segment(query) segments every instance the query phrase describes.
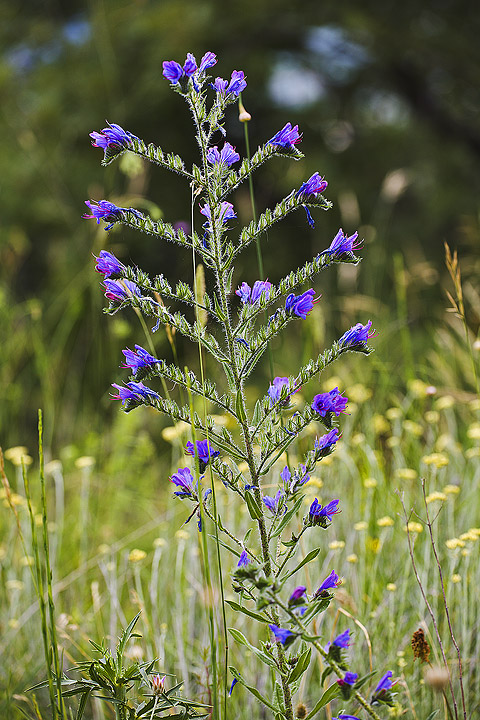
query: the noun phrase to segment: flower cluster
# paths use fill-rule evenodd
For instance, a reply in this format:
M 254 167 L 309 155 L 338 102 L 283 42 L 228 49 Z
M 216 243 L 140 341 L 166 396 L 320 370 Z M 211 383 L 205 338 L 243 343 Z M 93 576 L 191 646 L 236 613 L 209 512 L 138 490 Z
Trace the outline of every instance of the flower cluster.
M 318 361 L 308 363 L 293 377 L 271 375 L 267 394 L 259 398 L 252 413 L 247 406 L 246 382 L 274 336 L 296 318 L 306 320 L 320 298 L 309 285 L 320 271 L 335 263 L 356 263 L 355 251 L 362 246 L 357 231 L 348 236 L 341 228 L 325 251 L 285 278 L 257 280 L 251 285 L 239 278 L 233 286 L 235 257 L 275 221 L 304 206 L 310 226 L 315 224 L 307 206 L 328 209 L 329 203 L 322 195 L 328 186 L 327 180 L 316 171 L 274 208 L 243 229 L 236 241 L 229 238 L 229 222 L 238 217 L 229 195 L 261 163 L 278 154 L 298 160 L 303 156 L 297 148 L 302 138 L 298 125 L 287 124 L 259 148 L 253 161 L 245 157 L 239 171 L 233 168 L 242 158 L 227 138 L 224 123 L 225 110 L 246 88 L 245 72 L 234 70 L 229 79 L 206 76 L 218 60 L 213 52 L 205 53 L 199 63 L 191 52 L 182 64 L 172 59 L 163 63 L 163 76 L 188 104 L 194 118 L 197 143 L 201 150 L 201 164 L 188 169 L 182 159 L 144 142 L 115 123 L 90 134 L 93 146 L 104 149 L 104 163 L 127 150 L 183 177 L 194 187 L 196 208 L 202 216 L 203 238 L 195 232 L 172 235 L 172 226 L 165 222 L 155 222 L 135 209 L 119 207 L 108 200 L 86 201 L 88 212 L 82 217 L 105 223 L 107 231 L 118 221 L 191 249 L 207 269 L 215 287 L 206 288 L 199 303 L 195 289 L 183 280 L 173 289 L 163 275 L 152 282 L 143 271 L 126 266 L 105 249 L 95 259 L 95 270 L 101 273 L 110 315 L 126 305 L 155 318 L 154 332 L 163 322 L 210 354 L 225 372 L 226 380 L 222 389 L 212 368 L 211 377 L 198 379 L 194 373 L 158 359 L 139 344 L 123 350 L 123 368 L 130 369 L 132 381 L 113 386 L 126 411 L 142 404 L 169 412 L 173 418 L 192 425 L 192 438 L 184 448 L 190 467 L 179 467 L 170 477 L 175 496 L 191 505 L 187 522 L 196 515 L 200 532 L 204 515 L 216 527 L 216 536 L 226 532 L 229 541 L 216 541 L 233 553 L 232 587 L 243 596 L 239 611 L 269 624 L 274 639 L 255 654 L 269 662 L 274 657 L 282 680 L 283 696 L 276 699 L 280 716 L 294 717 L 287 677 L 298 679 L 309 661 L 303 649 L 294 663 L 287 650 L 297 640 L 313 642 L 308 624 L 329 605 L 342 579 L 333 569 L 309 597 L 303 583 L 290 590 L 288 600 L 281 599 L 287 579 L 310 559 L 296 560 L 301 535 L 315 527 L 328 528 L 339 511 L 339 498 L 322 505 L 317 497 L 310 503 L 300 531 L 286 535 L 289 522 L 298 514 L 305 501 L 303 490 L 318 462 L 333 450 L 341 435 L 332 418 L 346 412 L 348 400 L 337 388 L 315 395 L 309 407 L 300 396 L 288 418 L 283 411 L 290 406 L 291 397 L 342 352 L 350 350 L 368 353 L 367 341 L 374 336 L 370 323 L 353 325 Z M 236 538 L 217 516 L 214 477 L 244 501 L 251 519 L 258 525 L 258 540 L 249 539 L 251 530 L 241 539 Z M 325 646 L 327 671 L 337 671 L 337 692 L 347 701 L 362 685 L 357 673 L 348 670 L 343 657 L 351 642 L 351 631 L 347 629 Z M 300 461 L 288 449 L 311 420 L 323 422 L 328 431 L 318 438 Z M 142 383 L 141 379 L 166 379 L 174 394 L 176 384 L 196 398 L 182 408 L 175 396 L 164 398 Z M 371 696 L 371 704 L 392 702 L 391 671 L 384 676 Z M 204 322 L 190 320 L 179 311 L 163 306 L 163 301 L 185 303 L 209 318 Z M 237 432 L 214 421 L 205 402 L 224 410 L 237 425 Z M 152 686 L 155 697 L 164 694 L 165 677 L 155 676 Z M 250 688 L 235 669 L 229 695 L 237 682 Z M 198 417 L 197 397 L 204 400 L 205 417 Z M 279 304 L 267 320 L 260 309 Z M 273 476 L 278 481 L 271 495 L 264 494 Z M 339 714 L 340 720 L 356 720 L 353 715 Z M 206 467 L 212 488 L 204 487 Z M 224 137 L 223 143 L 213 144 L 219 131 Z M 267 607 L 272 614 L 258 615 Z M 238 299 L 232 303 L 232 286 Z M 255 612 L 247 607 L 253 600 Z

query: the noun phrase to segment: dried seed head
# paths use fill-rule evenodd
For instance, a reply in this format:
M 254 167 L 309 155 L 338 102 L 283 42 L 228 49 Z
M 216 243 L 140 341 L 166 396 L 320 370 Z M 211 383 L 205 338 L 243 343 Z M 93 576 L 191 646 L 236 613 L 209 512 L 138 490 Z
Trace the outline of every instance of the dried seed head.
M 411 644 L 414 656 L 414 660 L 418 658 L 424 663 L 428 663 L 430 655 L 430 647 L 425 637 L 423 630 L 420 628 L 414 632 L 412 637 Z
M 426 670 L 425 677 L 425 683 L 431 687 L 434 691 L 438 692 L 442 692 L 447 685 L 449 680 L 449 675 L 448 671 L 445 667 L 437 666 L 433 666 Z
M 297 706 L 295 712 L 295 717 L 301 719 L 305 718 L 307 714 L 307 709 L 306 705 L 302 702 L 299 702 Z

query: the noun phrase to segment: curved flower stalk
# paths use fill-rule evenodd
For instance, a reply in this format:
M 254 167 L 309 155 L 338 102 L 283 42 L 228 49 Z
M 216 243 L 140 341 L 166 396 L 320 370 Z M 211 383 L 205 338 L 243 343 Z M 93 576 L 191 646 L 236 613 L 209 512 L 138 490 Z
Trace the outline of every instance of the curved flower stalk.
M 190 424 L 193 434 L 185 449 L 185 463 L 170 476 L 176 498 L 189 506 L 187 521 L 197 514 L 199 530 L 206 544 L 205 522 L 214 524 L 217 535 L 226 533 L 233 559 L 232 588 L 241 595 L 242 603 L 227 601 L 234 612 L 247 614 L 270 630 L 270 639 L 256 648 L 235 628 L 230 629 L 235 641 L 249 648 L 276 677 L 275 700 L 260 693 L 250 679 L 231 666 L 232 683 L 224 666 L 223 718 L 231 692 L 250 691 L 275 717 L 294 720 L 293 703 L 301 677 L 313 660 L 312 651 L 318 652 L 338 679 L 328 692 L 329 701 L 341 695 L 342 701 L 355 700 L 372 719 L 379 720 L 374 707 L 392 701 L 388 675 L 366 700 L 358 691 L 364 681 L 348 668 L 349 629 L 327 644 L 311 634 L 311 622 L 328 607 L 341 580 L 333 569 L 310 598 L 303 584 L 294 587 L 290 577 L 318 556 L 324 536 L 341 510 L 341 498 L 311 502 L 296 535 L 290 525 L 305 507 L 305 489 L 317 464 L 334 450 L 340 436 L 336 421 L 346 411 L 348 399 L 336 388 L 328 393 L 319 393 L 318 375 L 347 350 L 369 354 L 368 340 L 374 336 L 370 321 L 354 325 L 335 343 L 290 376 L 278 375 L 250 408 L 245 399 L 245 387 L 252 370 L 262 358 L 271 339 L 292 323 L 315 322 L 316 303 L 321 299 L 313 285 L 318 274 L 335 264 L 361 262 L 355 253 L 362 245 L 356 232 L 349 236 L 340 229 L 327 248 L 283 279 L 255 280 L 235 276 L 235 258 L 262 234 L 296 210 L 304 208 L 310 225 L 318 209 L 329 210 L 330 203 L 323 195 L 328 183 L 318 170 L 272 209 L 267 208 L 258 220 L 239 230 L 233 191 L 263 163 L 278 155 L 296 161 L 303 157 L 298 147 L 303 137 L 297 125 L 288 122 L 261 145 L 249 161 L 225 137 L 224 119 L 226 111 L 248 84 L 243 71 L 234 70 L 228 79 L 207 76 L 218 59 L 209 51 L 199 61 L 189 52 L 184 62 L 164 61 L 162 75 L 191 111 L 200 162 L 188 169 L 180 156 L 162 150 L 114 124 L 91 135 L 95 146 L 104 149 L 104 164 L 123 152 L 131 152 L 183 177 L 193 186 L 196 228 L 189 236 L 166 222 L 157 222 L 135 209 L 119 208 L 105 199 L 97 203 L 86 201 L 91 213 L 84 217 L 106 223 L 106 230 L 118 222 L 184 247 L 209 268 L 214 281 L 201 297 L 194 285 L 182 280 L 174 289 L 163 275 L 152 279 L 144 270 L 126 265 L 103 249 L 96 260 L 110 304 L 107 313 L 130 307 L 150 318 L 153 332 L 161 325 L 168 325 L 201 348 L 219 368 L 207 379 L 201 365 L 201 376 L 161 360 L 140 346 L 124 350 L 124 367 L 132 373 L 125 385 L 113 384 L 126 411 L 145 404 Z M 214 493 L 202 486 L 206 471 L 220 480 L 236 501 L 245 503 L 255 532 L 239 539 L 217 516 Z M 323 428 L 297 467 L 285 466 L 282 455 L 312 421 Z M 203 418 L 195 411 L 195 396 L 230 416 L 235 428 L 218 428 L 206 409 Z M 193 398 L 190 406 L 182 406 L 156 389 L 159 378 L 187 391 Z M 300 540 L 304 533 L 315 534 L 316 549 L 302 558 Z M 177 310 L 179 302 L 194 308 L 197 318 L 193 323 Z M 201 310 L 219 332 L 210 331 L 198 320 Z M 301 389 L 305 400 L 297 400 L 292 414 L 292 396 Z M 221 702 L 214 703 L 213 718 L 222 718 Z

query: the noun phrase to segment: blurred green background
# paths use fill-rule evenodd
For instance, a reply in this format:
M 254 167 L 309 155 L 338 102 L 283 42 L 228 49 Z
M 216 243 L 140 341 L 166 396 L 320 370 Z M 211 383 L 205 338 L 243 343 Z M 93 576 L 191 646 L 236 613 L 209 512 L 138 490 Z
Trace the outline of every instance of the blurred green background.
M 111 319 L 102 314 L 103 298 L 92 256 L 105 248 L 153 273 L 165 272 L 170 279 L 191 277 L 191 258 L 177 249 L 118 227 L 109 234 L 81 217 L 86 199 L 108 199 L 159 213 L 169 222 L 189 221 L 190 192 L 177 177 L 125 160 L 102 169 L 100 150 L 91 148 L 88 133 L 114 121 L 145 139 L 182 154 L 187 163 L 197 160 L 189 114 L 162 76 L 162 61 L 214 50 L 219 60 L 214 73 L 226 77 L 233 68 L 245 70 L 249 83 L 242 100 L 252 116 L 249 129 L 253 150 L 289 121 L 300 126 L 306 159 L 298 164 L 276 159 L 254 176 L 259 210 L 273 204 L 317 170 L 328 179 L 333 211 L 318 216 L 314 231 L 299 212 L 263 240 L 266 273 L 272 282 L 328 245 L 339 227 L 365 237 L 364 264 L 322 277 L 316 287 L 323 293 L 318 342 L 336 337 L 351 323 L 371 318 L 381 331 L 376 347 L 392 390 L 416 374 L 448 386 L 448 368 L 431 378 L 439 325 L 449 337 L 444 287 L 450 287 L 444 264 L 444 240 L 460 253 L 472 341 L 478 333 L 480 306 L 474 280 L 479 268 L 479 232 L 478 213 L 480 142 L 478 119 L 480 93 L 479 12 L 471 2 L 447 0 L 426 3 L 355 0 L 339 2 L 228 1 L 120 0 L 52 2 L 0 1 L 1 58 L 0 63 L 0 278 L 1 385 L 0 428 L 3 446 L 34 443 L 37 407 L 44 408 L 47 445 L 57 448 L 104 427 L 118 407 L 109 400 L 110 383 L 120 379 L 121 348 L 144 340 L 136 317 L 126 314 Z M 228 139 L 244 154 L 243 130 L 233 106 L 227 118 Z M 236 281 L 257 279 L 254 249 L 237 269 Z M 232 198 L 242 223 L 251 220 L 246 186 Z M 295 342 L 282 344 L 283 374 L 295 371 Z M 157 356 L 171 358 L 171 349 L 160 331 L 155 337 Z M 178 344 L 182 363 L 191 361 L 192 348 Z M 466 365 L 464 389 L 473 390 L 473 379 Z

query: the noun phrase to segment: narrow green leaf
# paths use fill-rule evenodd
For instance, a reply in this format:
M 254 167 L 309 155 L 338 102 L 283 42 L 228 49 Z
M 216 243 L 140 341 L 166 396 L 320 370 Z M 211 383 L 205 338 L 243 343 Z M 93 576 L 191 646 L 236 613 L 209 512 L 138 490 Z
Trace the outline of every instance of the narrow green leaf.
M 247 420 L 243 399 L 242 393 L 241 389 L 237 391 L 235 406 L 237 415 L 241 423 L 245 423 Z
M 125 649 L 127 643 L 140 616 L 141 612 L 138 612 L 136 616 L 132 620 L 122 634 L 119 641 L 117 648 L 117 661 L 122 656 Z
M 300 678 L 302 674 L 306 671 L 309 665 L 312 651 L 309 647 L 305 652 L 301 654 L 288 679 L 288 685 Z
M 439 713 L 439 709 L 438 709 L 431 712 L 426 719 L 427 720 L 433 720 L 434 717 Z
M 282 584 L 290 577 L 294 574 L 302 567 L 317 557 L 321 550 L 320 546 L 309 552 L 297 566 L 292 570 L 282 577 L 280 581 Z
M 329 703 L 336 697 L 340 694 L 340 689 L 339 684 L 335 682 L 326 690 L 320 699 L 316 704 L 310 713 L 306 716 L 305 720 L 309 720 L 315 716 L 318 712 L 321 709 Z
M 272 703 L 259 692 L 256 687 L 249 685 L 235 668 L 229 665 L 229 670 L 233 677 L 240 683 L 253 695 L 262 703 L 271 710 L 272 710 L 275 714 L 276 710 Z
M 76 720 L 81 720 L 84 714 L 85 709 L 91 690 L 87 690 L 82 696 L 78 707 L 76 716 Z
M 228 628 L 229 632 L 233 637 L 239 644 L 243 645 L 249 649 L 263 662 L 279 672 L 280 671 L 275 661 L 266 654 L 251 644 L 249 642 L 242 633 L 234 628 Z
M 280 535 L 283 530 L 295 515 L 298 511 L 303 503 L 303 497 L 299 497 L 293 506 L 283 517 L 281 521 L 270 537 L 275 538 Z
M 230 600 L 226 600 L 226 602 L 233 610 L 237 612 L 241 612 L 246 615 L 260 622 L 264 623 L 268 623 L 271 621 L 266 616 L 262 615 L 242 606 L 235 602 Z
M 359 689 L 360 688 L 372 677 L 377 674 L 377 670 L 375 670 L 358 679 L 355 684 L 355 689 Z
M 258 504 L 256 500 L 250 492 L 246 491 L 244 496 L 250 516 L 254 520 L 262 518 L 262 514 L 261 509 Z

